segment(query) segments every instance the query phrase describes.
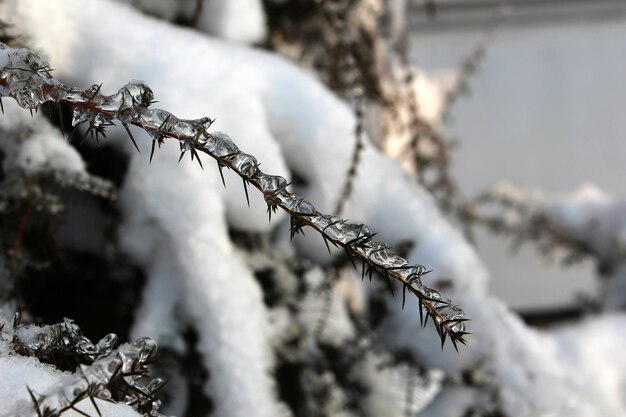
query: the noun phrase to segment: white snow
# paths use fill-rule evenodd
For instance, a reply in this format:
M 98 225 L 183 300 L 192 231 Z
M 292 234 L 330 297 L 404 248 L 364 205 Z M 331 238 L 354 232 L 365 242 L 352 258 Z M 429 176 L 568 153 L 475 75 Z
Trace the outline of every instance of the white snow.
M 19 168 L 27 172 L 32 173 L 47 170 L 59 170 L 68 172 L 85 173 L 85 164 L 77 151 L 62 138 L 58 131 L 47 121 L 39 115 L 31 117 L 28 111 L 23 111 L 14 100 L 4 99 L 5 114 L 0 125 L 0 131 L 3 137 L 0 147 L 6 155 L 3 162 L 5 169 Z

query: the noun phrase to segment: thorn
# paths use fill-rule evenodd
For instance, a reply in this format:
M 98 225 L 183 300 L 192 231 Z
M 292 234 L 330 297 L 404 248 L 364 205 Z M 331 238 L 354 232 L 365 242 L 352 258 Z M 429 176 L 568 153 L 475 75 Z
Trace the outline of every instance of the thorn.
M 218 168 L 222 182 L 224 187 L 226 187 L 225 183 L 225 179 L 223 173 L 223 165 L 218 161 L 216 161 L 218 166 Z
M 130 130 L 127 124 L 123 123 L 123 125 L 127 132 L 133 144 L 137 151 L 141 154 L 141 152 Z
M 71 403 L 73 404 L 70 404 L 70 408 L 82 415 L 86 417 L 91 417 L 86 413 L 75 407 L 75 404 Z
M 423 314 L 424 306 L 422 300 L 420 299 L 418 303 L 419 312 L 420 318 L 420 324 L 423 328 L 425 326 L 424 323 L 424 319 Z
M 179 164 L 182 159 L 184 155 L 185 151 L 183 149 L 183 152 L 182 150 L 178 160 L 178 162 Z
M 249 194 L 248 195 L 247 184 L 247 180 L 245 179 L 243 179 L 243 184 L 245 193 L 248 206 L 249 207 L 250 207 Z
M 322 231 L 321 235 L 326 246 L 330 256 L 331 252 L 328 242 L 328 240 L 324 233 Z
M 99 84 L 95 91 L 94 92 L 94 93 L 90 99 L 87 101 L 92 101 L 96 96 L 99 92 L 102 86 L 102 82 L 101 84 Z
M 3 116 L 4 114 L 4 109 L 2 101 L 2 99 L 0 96 L 0 108 L 2 112 Z
M 33 114 L 32 108 L 30 109 L 29 109 L 31 117 L 32 119 L 34 117 Z
M 441 348 L 442 352 L 445 344 L 447 334 L 446 332 L 442 330 L 441 333 Z
M 149 162 L 151 164 L 153 158 L 156 145 L 156 140 L 153 139 L 151 146 L 151 150 Z
M 12 325 L 13 329 L 20 325 L 21 321 L 21 316 L 22 314 L 21 309 L 22 311 L 22 306 L 20 305 L 19 309 L 15 313 L 12 321 Z
M 204 170 L 203 165 L 195 147 L 192 146 L 191 151 L 192 159 L 193 161 L 194 154 L 202 170 Z
M 456 352 L 458 353 L 459 352 L 456 338 L 451 336 L 450 339 Z M 461 343 L 465 344 L 464 342 Z
M 34 394 L 30 388 L 31 387 L 26 386 L 26 388 L 30 396 L 33 403 L 34 403 L 34 407 L 36 411 L 38 417 L 42 417 L 41 410 L 39 409 L 39 405 L 37 400 L 34 395 Z
M 406 283 L 403 288 L 403 292 L 402 305 L 402 310 L 404 310 L 406 299 L 406 289 L 407 291 Z
M 163 129 L 166 124 L 170 118 L 171 116 L 172 115 L 168 115 L 164 120 L 161 125 L 160 125 L 158 129 L 159 131 L 163 131 L 165 129 Z
M 97 412 L 99 417 L 102 417 L 102 415 L 96 402 L 93 396 L 91 395 L 89 395 L 89 398 L 90 400 Z

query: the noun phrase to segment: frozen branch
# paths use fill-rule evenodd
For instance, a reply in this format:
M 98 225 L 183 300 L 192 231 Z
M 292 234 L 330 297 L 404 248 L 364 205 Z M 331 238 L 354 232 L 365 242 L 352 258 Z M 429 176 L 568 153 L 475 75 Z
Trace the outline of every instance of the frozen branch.
M 104 135 L 106 128 L 119 121 L 125 129 L 134 145 L 138 148 L 130 129 L 131 124 L 144 130 L 152 137 L 151 160 L 157 145 L 161 145 L 165 139 L 175 139 L 179 142 L 182 158 L 186 152 L 202 166 L 198 152 L 205 153 L 215 160 L 221 174 L 224 167 L 231 169 L 242 178 L 245 191 L 248 199 L 248 184 L 262 192 L 270 217 L 279 207 L 290 215 L 292 238 L 308 225 L 321 235 L 330 252 L 329 243 L 344 250 L 350 257 L 362 263 L 362 277 L 377 272 L 388 279 L 393 292 L 393 281 L 398 281 L 403 288 L 403 304 L 407 291 L 418 297 L 421 322 L 424 326 L 430 316 L 443 344 L 448 336 L 456 349 L 458 343 L 465 343 L 465 321 L 464 312 L 434 289 L 428 287 L 420 280 L 427 270 L 421 265 L 410 265 L 407 260 L 393 253 L 385 243 L 373 240 L 375 235 L 366 225 L 350 223 L 340 217 L 319 213 L 312 203 L 287 191 L 288 183 L 283 177 L 271 175 L 262 172 L 255 157 L 240 150 L 227 134 L 219 132 L 207 132 L 213 121 L 207 117 L 193 120 L 180 119 L 168 111 L 150 108 L 153 103 L 153 91 L 141 81 L 132 81 L 110 96 L 102 95 L 99 84 L 84 90 L 66 86 L 51 76 L 49 65 L 38 55 L 26 49 L 14 49 L 0 44 L 0 97 L 13 97 L 22 108 L 32 110 L 47 102 L 62 103 L 73 108 L 72 127 L 76 127 L 85 123 L 89 124 L 85 134 Z

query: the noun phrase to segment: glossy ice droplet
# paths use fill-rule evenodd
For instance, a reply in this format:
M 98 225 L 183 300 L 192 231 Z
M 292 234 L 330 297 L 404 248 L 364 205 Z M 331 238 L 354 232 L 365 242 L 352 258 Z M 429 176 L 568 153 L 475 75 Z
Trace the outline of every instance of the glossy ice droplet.
M 135 80 L 128 83 L 121 91 L 125 91 L 125 104 L 130 107 L 140 106 L 141 107 L 148 107 L 152 101 L 154 97 L 152 90 L 142 81 Z
M 158 109 L 151 109 L 144 111 L 141 115 L 140 120 L 142 124 L 147 126 L 150 129 L 156 129 L 164 131 L 169 131 L 172 125 L 179 120 L 169 112 L 164 110 Z
M 235 169 L 245 178 L 251 178 L 257 173 L 258 169 L 258 164 L 256 159 L 254 156 L 244 153 L 238 153 L 228 158 L 230 159 L 228 160 L 233 164 Z
M 393 253 L 386 244 L 378 242 L 374 242 L 371 246 L 367 251 L 368 257 L 371 261 L 385 268 L 396 268 L 403 267 L 409 263 L 403 258 Z
M 465 324 L 463 321 L 459 321 L 455 322 L 454 320 L 464 319 L 464 315 L 454 315 L 449 317 L 448 316 L 447 320 L 452 320 L 452 324 L 450 328 L 451 331 L 455 333 L 462 332 L 466 331 L 465 330 Z
M 113 333 L 110 333 L 100 340 L 96 345 L 97 350 L 102 353 L 107 352 L 113 349 L 117 343 L 118 339 L 117 335 Z
M 426 288 L 423 292 L 425 296 L 432 300 L 441 300 L 441 295 L 437 290 L 429 288 Z
M 327 226 L 324 230 L 325 235 L 332 240 L 339 241 L 344 243 L 349 241 L 356 237 L 356 231 L 350 228 L 350 225 L 346 221 L 342 219 L 337 217 L 335 221 Z
M 95 127 L 99 127 L 107 124 L 108 122 L 107 118 L 101 113 L 98 113 L 93 119 L 93 123 Z
M 72 126 L 76 126 L 84 122 L 89 119 L 90 119 L 90 113 L 87 111 L 77 108 L 76 107 L 73 111 L 72 116 Z
M 157 350 L 157 346 L 156 342 L 151 339 L 146 337 L 147 338 L 142 338 L 138 340 L 132 345 L 139 349 L 139 361 L 143 363 L 149 360 L 153 359 L 156 354 Z
M 343 219 L 337 216 L 324 214 L 313 216 L 310 217 L 310 221 L 318 228 L 323 231 L 331 225 L 335 223 L 343 221 Z
M 312 215 L 316 213 L 316 210 L 312 203 L 304 199 L 291 194 L 280 195 L 281 202 L 285 207 L 288 211 L 299 214 L 308 215 Z
M 401 275 L 404 280 L 410 283 L 416 280 L 421 281 L 421 275 L 425 272 L 425 268 L 421 265 L 415 265 L 410 267 L 399 270 L 399 274 Z
M 183 139 L 180 139 L 179 142 L 181 152 L 184 152 L 191 151 L 192 147 L 191 143 L 187 140 Z
M 239 148 L 238 148 L 230 137 L 224 133 L 220 132 L 212 132 L 209 138 L 206 142 L 204 146 L 213 154 L 218 157 L 222 157 L 235 154 L 239 152 Z
M 97 352 L 96 348 L 90 340 L 82 336 L 76 345 L 76 349 L 79 354 L 90 355 L 95 355 Z
M 37 107 L 43 103 L 43 99 L 39 93 L 38 95 L 36 90 L 27 90 L 14 93 L 13 96 L 17 102 L 22 108 L 29 109 L 33 109 Z
M 287 185 L 287 180 L 280 176 L 276 176 L 264 174 L 259 174 L 255 179 L 260 186 L 264 194 L 274 194 L 279 191 L 284 190 Z

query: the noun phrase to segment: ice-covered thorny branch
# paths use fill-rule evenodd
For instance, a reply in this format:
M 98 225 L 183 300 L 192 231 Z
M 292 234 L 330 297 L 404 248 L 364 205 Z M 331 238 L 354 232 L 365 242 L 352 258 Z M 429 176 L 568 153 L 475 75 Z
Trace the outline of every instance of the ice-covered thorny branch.
M 465 313 L 448 299 L 443 299 L 439 292 L 425 285 L 420 278 L 427 271 L 422 265 L 410 265 L 407 260 L 393 253 L 385 243 L 373 240 L 375 235 L 366 225 L 350 223 L 340 217 L 319 213 L 312 203 L 287 191 L 288 183 L 283 177 L 262 173 L 255 157 L 240 150 L 226 134 L 219 132 L 207 132 L 213 121 L 207 117 L 193 120 L 180 119 L 166 110 L 149 108 L 153 102 L 153 94 L 150 88 L 141 81 L 132 81 L 111 96 L 103 95 L 98 84 L 84 90 L 66 86 L 51 76 L 49 65 L 38 55 L 26 49 L 14 49 L 0 44 L 0 97 L 13 97 L 21 107 L 32 110 L 47 102 L 62 103 L 73 108 L 72 127 L 76 127 L 85 123 L 89 124 L 85 134 L 104 135 L 106 128 L 113 125 L 115 120 L 119 121 L 126 130 L 133 143 L 137 146 L 130 130 L 131 125 L 144 129 L 152 138 L 151 159 L 157 144 L 161 145 L 166 138 L 179 140 L 182 158 L 186 152 L 201 164 L 198 152 L 204 152 L 216 161 L 221 174 L 224 167 L 231 169 L 242 178 L 247 199 L 248 193 L 247 188 L 250 184 L 262 192 L 271 220 L 271 214 L 280 208 L 290 214 L 292 239 L 304 226 L 308 226 L 320 233 L 330 252 L 330 244 L 343 248 L 350 258 L 362 262 L 362 277 L 377 272 L 387 279 L 393 292 L 393 281 L 398 281 L 403 286 L 403 305 L 407 291 L 418 297 L 420 318 L 424 326 L 430 316 L 443 344 L 448 336 L 456 349 L 458 343 L 465 343 Z
M 26 326 L 19 324 L 19 315 L 15 316 L 12 325 L 7 326 L 5 322 L 0 328 L 0 339 L 9 340 L 13 350 L 20 355 L 35 357 L 44 363 L 72 365 L 80 370 L 63 384 L 43 393 L 28 389 L 34 412 L 27 415 L 35 417 L 58 417 L 71 410 L 89 417 L 83 410 L 86 401 L 101 415 L 98 405 L 100 401 L 126 403 L 145 416 L 162 417 L 158 410 L 161 404 L 153 395 L 165 384 L 161 378 L 150 379 L 147 365 L 156 359 L 157 344 L 149 338 L 138 339 L 132 344 L 126 343 L 116 347 L 119 339 L 112 332 L 95 344 L 82 335 L 80 328 L 71 320 L 67 319 L 60 323 L 41 327 L 32 325 Z

